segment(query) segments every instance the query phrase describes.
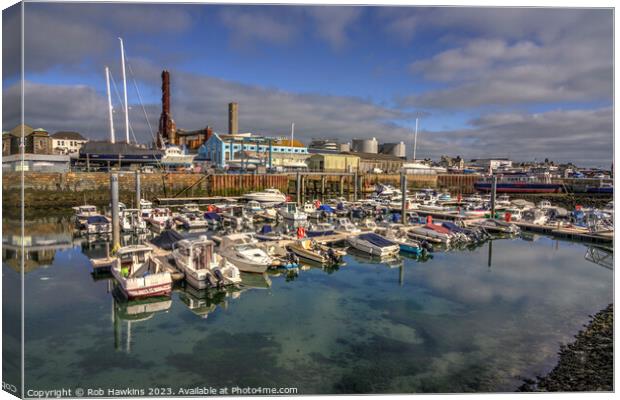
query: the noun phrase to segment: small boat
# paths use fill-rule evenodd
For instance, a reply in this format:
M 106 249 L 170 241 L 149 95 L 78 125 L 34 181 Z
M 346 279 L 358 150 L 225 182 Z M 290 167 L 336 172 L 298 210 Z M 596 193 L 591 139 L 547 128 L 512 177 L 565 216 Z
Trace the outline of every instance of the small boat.
M 219 253 L 223 257 L 234 264 L 240 270 L 245 272 L 264 273 L 273 263 L 273 259 L 263 250 L 257 247 L 255 239 L 248 234 L 240 233 L 232 234 L 222 237 Z
M 173 226 L 173 216 L 171 211 L 167 208 L 156 208 L 152 210 L 150 217 L 146 221 L 153 227 L 155 231 L 160 232 Z
M 489 232 L 496 233 L 512 234 L 516 234 L 520 233 L 520 229 L 517 225 L 495 219 L 487 219 L 478 223 L 477 226 L 478 226 Z
M 522 220 L 533 224 L 540 225 L 544 225 L 548 221 L 548 217 L 546 211 L 550 208 L 543 209 L 535 208 L 527 210 L 522 213 Z
M 207 212 L 204 214 L 204 218 L 207 223 L 208 227 L 211 229 L 215 229 L 220 227 L 221 226 L 222 218 L 218 213 L 214 212 Z
M 336 221 L 336 231 L 340 232 L 349 233 L 357 233 L 361 232 L 361 229 L 355 225 L 347 218 L 338 218 Z
M 454 239 L 454 234 L 448 229 L 437 225 L 433 223 L 428 223 L 422 226 L 415 227 L 408 232 L 409 236 L 415 239 L 433 239 L 442 243 L 448 244 Z
M 200 213 L 201 211 L 199 208 L 198 204 L 193 203 L 189 203 L 182 206 L 179 210 L 180 213 L 190 213 L 194 212 L 196 213 Z
M 254 213 L 259 212 L 261 212 L 263 209 L 261 205 L 258 201 L 254 200 L 251 200 L 246 203 L 246 209 L 250 212 Z
M 176 265 L 185 275 L 185 279 L 189 284 L 198 289 L 203 289 L 209 287 L 218 287 L 237 284 L 241 283 L 241 278 L 239 270 L 236 266 L 226 260 L 214 251 L 214 242 L 206 238 L 206 236 L 202 236 L 197 239 L 184 239 L 175 243 L 172 255 Z
M 354 248 L 372 256 L 387 257 L 396 255 L 400 252 L 400 248 L 399 244 L 375 233 L 366 233 L 359 235 L 352 235 L 347 238 L 347 242 Z
M 273 232 L 273 227 L 271 225 L 265 224 L 267 225 L 263 225 L 260 231 L 254 235 L 256 239 L 263 241 L 273 241 L 285 239 L 285 236 L 281 234 L 274 231 Z
M 187 211 L 183 213 L 176 216 L 175 220 L 182 224 L 185 229 L 205 229 L 210 226 L 209 222 L 203 216 L 201 212 L 197 211 Z
M 302 239 L 288 246 L 289 250 L 298 256 L 302 258 L 323 264 L 333 265 L 342 263 L 344 255 L 346 255 L 346 251 L 335 249 L 325 245 L 320 244 L 313 240 L 307 239 Z
M 311 224 L 305 232 L 307 237 L 313 237 L 333 235 L 334 233 L 334 227 L 331 223 L 325 222 L 320 222 L 315 224 Z
M 239 228 L 252 226 L 253 218 L 247 215 L 243 206 L 237 205 L 227 207 L 221 215 L 224 222 L 228 223 L 234 227 Z
M 126 232 L 143 232 L 147 230 L 147 224 L 145 220 L 141 217 L 141 210 L 137 209 L 124 209 L 120 214 L 121 231 Z
M 108 217 L 101 215 L 93 215 L 87 217 L 82 225 L 84 230 L 88 234 L 106 234 L 112 232 L 112 225 L 111 221 Z
M 160 263 L 153 256 L 153 248 L 146 245 L 131 245 L 120 248 L 117 253 L 117 259 L 111 269 L 112 275 L 118 283 L 123 294 L 130 299 L 170 295 L 172 288 L 172 277 L 169 271 L 164 271 Z
M 247 194 L 242 197 L 248 201 L 253 200 L 263 203 L 280 204 L 286 202 L 286 196 L 281 192 L 277 189 L 273 188 L 269 188 L 261 192 L 252 192 Z
M 99 215 L 96 206 L 90 205 L 83 205 L 81 206 L 73 207 L 76 226 L 79 228 L 84 228 L 83 225 L 87 217 Z
M 307 214 L 299 210 L 296 203 L 292 202 L 287 202 L 277 212 L 285 219 L 296 221 L 300 221 L 307 220 Z

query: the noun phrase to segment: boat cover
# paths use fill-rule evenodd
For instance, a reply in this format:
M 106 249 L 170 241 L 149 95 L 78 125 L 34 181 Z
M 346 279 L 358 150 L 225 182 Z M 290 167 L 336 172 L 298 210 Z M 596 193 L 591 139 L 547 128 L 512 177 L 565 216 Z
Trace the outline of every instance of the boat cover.
M 108 219 L 106 217 L 99 215 L 94 215 L 96 216 L 91 216 L 87 217 L 87 224 L 104 224 L 109 223 Z
M 373 233 L 368 233 L 357 236 L 361 239 L 365 240 L 376 246 L 380 247 L 384 247 L 391 246 L 395 245 L 396 243 L 389 240 L 377 234 Z
M 263 234 L 267 234 L 271 232 L 272 232 L 272 226 L 266 224 L 262 226 L 260 233 Z
M 172 250 L 173 244 L 185 238 L 182 235 L 175 231 L 170 229 L 166 229 L 168 230 L 163 231 L 160 235 L 152 239 L 151 243 L 163 249 L 168 250 Z
M 219 221 L 221 220 L 221 216 L 215 212 L 206 212 L 204 215 L 205 219 L 210 220 Z
M 324 204 L 319 207 L 319 210 L 324 211 L 329 213 L 333 213 L 334 211 L 334 210 L 331 206 Z
M 444 227 L 450 230 L 450 231 L 462 233 L 466 231 L 465 230 L 452 222 L 443 222 L 442 225 Z

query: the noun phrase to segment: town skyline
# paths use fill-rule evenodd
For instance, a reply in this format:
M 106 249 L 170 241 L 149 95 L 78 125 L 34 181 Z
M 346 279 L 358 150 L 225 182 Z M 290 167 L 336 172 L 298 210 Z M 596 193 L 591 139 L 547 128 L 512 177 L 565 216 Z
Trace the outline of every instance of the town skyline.
M 38 30 L 25 30 L 25 123 L 52 131 L 73 130 L 93 140 L 108 138 L 104 64 L 111 68 L 118 90 L 122 90 L 117 36 L 123 36 L 129 62 L 128 85 L 131 122 L 139 142 L 152 141 L 133 83 L 135 77 L 152 128 L 156 131 L 160 108 L 160 73 L 164 68 L 171 72 L 172 114 L 179 128 L 189 130 L 212 126 L 216 132 L 226 132 L 227 103 L 239 102 L 239 129 L 265 135 L 288 135 L 292 121 L 296 126 L 295 136 L 308 144 L 312 137 L 334 137 L 346 142 L 354 138 L 376 138 L 383 142 L 406 141 L 410 157 L 415 116 L 422 117 L 417 158 L 439 158 L 443 153 L 467 158 L 509 157 L 518 161 L 550 159 L 579 165 L 609 167 L 613 158 L 613 107 L 612 11 L 604 9 L 510 9 L 489 8 L 246 6 L 131 4 L 63 4 L 25 3 L 25 25 L 36 25 Z M 6 101 L 19 92 L 18 64 L 4 57 L 4 131 L 20 123 L 17 104 Z M 114 91 L 116 138 L 124 129 L 121 105 Z M 16 24 L 10 9 L 3 14 L 5 35 Z

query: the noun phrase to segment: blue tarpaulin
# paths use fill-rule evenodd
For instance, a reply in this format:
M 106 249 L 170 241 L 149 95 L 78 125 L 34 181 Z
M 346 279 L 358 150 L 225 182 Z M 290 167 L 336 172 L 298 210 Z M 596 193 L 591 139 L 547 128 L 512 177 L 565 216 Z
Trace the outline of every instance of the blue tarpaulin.
M 319 210 L 324 211 L 329 213 L 333 213 L 334 211 L 334 210 L 331 206 L 324 204 L 319 207 Z
M 215 212 L 208 212 L 204 214 L 205 219 L 210 220 L 220 221 L 221 217 L 220 215 Z
M 382 247 L 392 246 L 396 244 L 396 243 L 389 240 L 379 235 L 372 233 L 368 233 L 360 235 L 359 236 L 360 239 L 365 240 L 377 246 Z

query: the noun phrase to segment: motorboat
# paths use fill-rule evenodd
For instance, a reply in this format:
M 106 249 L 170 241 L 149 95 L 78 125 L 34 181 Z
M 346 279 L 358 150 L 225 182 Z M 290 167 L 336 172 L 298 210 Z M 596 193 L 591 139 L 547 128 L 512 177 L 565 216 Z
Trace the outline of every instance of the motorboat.
M 449 244 L 453 240 L 455 235 L 448 229 L 444 227 L 437 225 L 433 223 L 427 223 L 427 224 L 420 226 L 415 227 L 408 231 L 408 236 L 417 239 L 428 239 L 446 244 Z
M 305 232 L 307 237 L 315 237 L 333 235 L 334 233 L 334 225 L 328 222 L 320 222 L 315 224 L 311 224 Z
M 273 264 L 273 259 L 263 250 L 258 247 L 254 238 L 248 234 L 240 233 L 232 234 L 222 237 L 219 251 L 220 255 L 238 267 L 242 271 L 246 272 L 263 273 Z
M 336 221 L 336 231 L 340 232 L 345 233 L 353 234 L 362 232 L 361 231 L 361 229 L 354 224 L 347 218 L 341 217 L 343 218 L 337 218 Z
M 548 221 L 548 217 L 546 211 L 547 209 L 532 208 L 532 209 L 527 210 L 522 213 L 522 219 L 527 222 L 538 225 L 544 225 Z
M 233 205 L 228 207 L 222 212 L 221 216 L 223 221 L 237 228 L 247 227 L 251 227 L 253 223 L 253 218 L 247 215 L 243 206 L 239 205 Z
M 141 210 L 137 209 L 124 209 L 120 214 L 121 231 L 126 232 L 143 232 L 147 230 L 147 224 L 145 220 L 141 217 Z
M 273 231 L 273 226 L 266 224 L 262 226 L 261 230 L 254 235 L 255 238 L 261 241 L 275 241 L 285 239 L 285 236 L 280 233 Z
M 211 211 L 213 212 L 205 212 L 204 214 L 204 218 L 207 223 L 208 227 L 213 230 L 214 229 L 218 228 L 221 226 L 222 218 L 218 213 Z
M 94 215 L 86 217 L 86 218 L 82 225 L 84 231 L 89 235 L 94 234 L 106 234 L 112 232 L 112 225 L 111 221 L 108 217 L 101 215 Z
M 99 215 L 98 211 L 96 206 L 90 205 L 84 205 L 80 206 L 73 207 L 76 226 L 79 228 L 83 228 L 84 223 L 88 217 L 93 216 Z
M 261 205 L 258 201 L 254 200 L 251 200 L 246 203 L 246 209 L 250 212 L 254 213 L 259 212 L 261 212 L 263 209 Z
M 191 167 L 196 156 L 196 154 L 187 154 L 181 147 L 174 145 L 169 145 L 164 149 L 164 153 L 161 158 L 160 163 L 165 167 L 169 167 L 171 168 L 180 166 L 187 167 Z
M 201 212 L 193 211 L 187 211 L 176 216 L 175 220 L 182 224 L 185 229 L 205 229 L 210 226 L 209 222 L 203 216 Z
M 197 213 L 201 212 L 200 208 L 199 208 L 198 204 L 193 203 L 190 203 L 183 205 L 179 210 L 180 213 L 189 213 L 193 212 Z
M 233 264 L 222 257 L 214 251 L 215 243 L 204 236 L 202 236 L 197 239 L 184 239 L 175 243 L 172 255 L 176 265 L 185 275 L 185 279 L 189 284 L 198 289 L 203 289 L 209 287 L 217 287 L 237 284 L 241 283 L 241 278 L 239 269 Z
M 353 247 L 358 250 L 371 255 L 371 256 L 388 257 L 396 255 L 400 252 L 400 248 L 399 244 L 386 238 L 385 237 L 375 233 L 366 233 L 358 235 L 352 235 L 347 238 L 347 242 Z
M 307 214 L 299 210 L 296 203 L 292 202 L 286 202 L 277 212 L 285 219 L 296 221 L 300 221 L 307 220 Z
M 173 226 L 173 216 L 171 211 L 167 208 L 156 208 L 152 210 L 150 217 L 147 220 L 147 221 L 155 231 L 160 232 L 164 230 Z
M 509 196 L 507 194 L 503 194 L 499 196 L 498 196 L 496 200 L 496 205 L 499 206 L 510 206 L 511 204 Z
M 288 246 L 289 250 L 291 251 L 299 257 L 325 265 L 326 264 L 333 265 L 342 263 L 344 255 L 346 255 L 346 251 L 336 249 L 319 243 L 310 239 L 303 239 L 293 243 Z
M 170 272 L 164 270 L 161 264 L 157 259 L 153 257 L 153 248 L 149 246 L 140 244 L 121 247 L 117 252 L 117 258 L 111 269 L 112 275 L 118 283 L 123 294 L 130 299 L 170 295 L 172 288 L 172 277 Z
M 252 192 L 247 194 L 243 196 L 244 199 L 249 200 L 253 200 L 257 201 L 261 203 L 265 203 L 278 204 L 286 202 L 286 196 L 279 190 L 275 188 L 270 188 L 260 192 Z
M 392 197 L 398 195 L 402 195 L 402 194 L 401 190 L 390 185 L 387 185 L 379 183 L 376 186 L 376 190 L 377 196 L 384 197 Z
M 486 219 L 476 224 L 485 230 L 485 231 L 493 233 L 516 234 L 520 233 L 520 229 L 517 225 L 503 221 L 495 219 Z

